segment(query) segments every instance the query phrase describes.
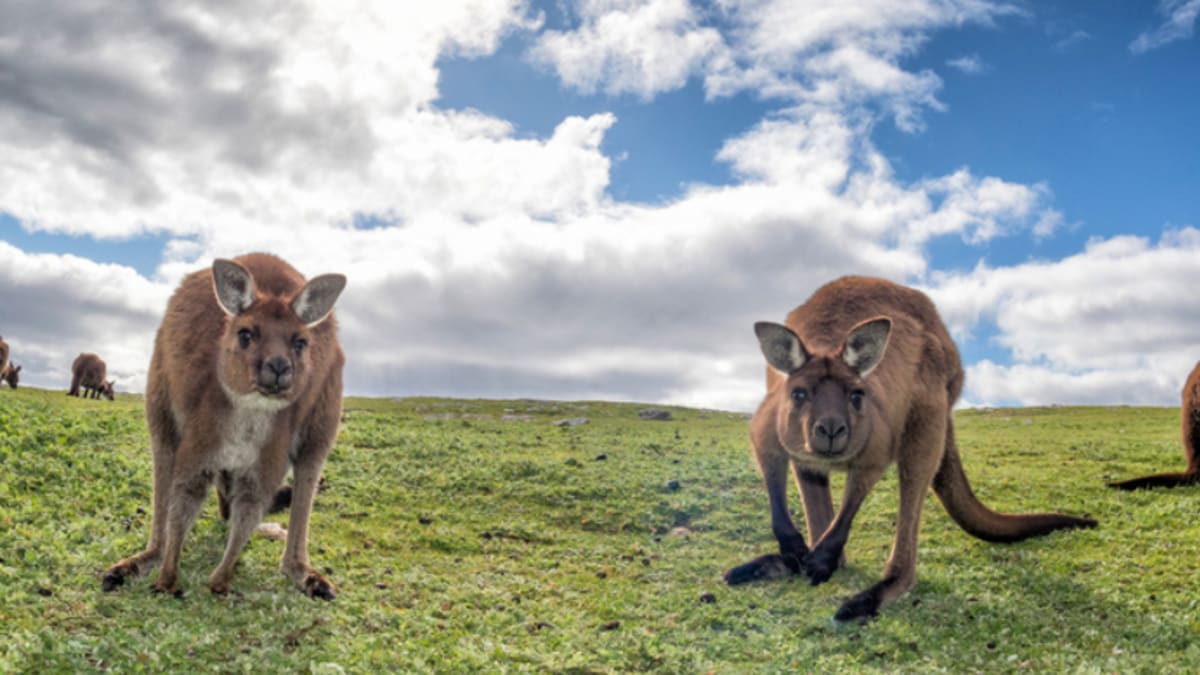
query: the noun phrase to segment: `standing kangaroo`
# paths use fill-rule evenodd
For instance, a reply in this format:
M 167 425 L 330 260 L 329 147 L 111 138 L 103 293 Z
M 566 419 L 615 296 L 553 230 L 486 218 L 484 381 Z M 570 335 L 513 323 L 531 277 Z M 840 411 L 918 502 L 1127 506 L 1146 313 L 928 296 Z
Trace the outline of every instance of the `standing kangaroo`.
M 102 396 L 111 401 L 115 399 L 113 387 L 116 381 L 106 380 L 106 363 L 94 353 L 80 353 L 72 363 L 72 381 L 67 395 L 79 397 L 82 387 L 84 397 L 97 399 Z
M 874 616 L 881 607 L 914 587 L 919 523 L 925 497 L 931 484 L 951 517 L 967 532 L 986 541 L 1012 542 L 1066 528 L 1096 526 L 1095 520 L 1058 514 L 1009 515 L 991 511 L 976 498 L 967 482 L 954 438 L 952 408 L 965 379 L 958 352 L 930 300 L 920 292 L 878 278 L 846 277 L 825 285 L 788 316 L 786 325 L 758 322 L 755 330 L 768 365 L 766 397 L 751 422 L 751 441 L 768 493 L 773 531 L 781 553 L 766 555 L 725 572 L 725 581 L 731 584 L 803 572 L 814 586 L 827 581 L 840 563 L 854 517 L 868 493 L 893 461 L 898 467 L 900 497 L 894 544 L 882 580 L 844 602 L 834 617 L 840 621 Z M 787 466 L 794 470 L 803 502 L 811 550 L 791 520 L 787 505 Z M 827 475 L 834 470 L 848 472 L 841 509 L 835 515 Z
M 1183 388 L 1181 409 L 1182 425 L 1182 439 L 1187 465 L 1186 470 L 1180 473 L 1163 473 L 1111 483 L 1108 486 L 1123 490 L 1132 490 L 1142 488 L 1188 486 L 1200 482 L 1200 420 L 1200 362 L 1191 372 Z
M 221 515 L 229 521 L 228 541 L 222 560 L 208 579 L 213 593 L 226 594 L 240 552 L 270 506 L 290 464 L 294 474 L 288 530 L 280 571 L 308 595 L 333 600 L 335 586 L 308 562 L 308 523 L 321 470 L 336 436 L 341 411 L 343 354 L 338 343 L 332 309 L 347 280 L 340 274 L 321 275 L 307 282 L 295 269 L 277 257 L 257 252 L 231 260 L 216 259 L 211 268 L 188 275 L 170 300 L 155 342 L 146 389 L 146 411 L 152 446 L 154 477 L 152 525 L 147 549 L 115 564 L 103 574 L 103 589 L 108 591 L 162 563 L 154 591 L 182 596 L 177 587 L 181 548 L 212 483 L 216 482 Z

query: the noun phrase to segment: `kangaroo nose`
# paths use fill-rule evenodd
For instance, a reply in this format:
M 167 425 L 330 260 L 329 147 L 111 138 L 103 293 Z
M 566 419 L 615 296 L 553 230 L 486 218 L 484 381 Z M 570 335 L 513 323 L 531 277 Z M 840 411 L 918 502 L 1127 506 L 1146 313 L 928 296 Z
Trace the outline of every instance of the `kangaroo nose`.
M 834 418 L 823 418 L 817 422 L 815 429 L 816 433 L 827 438 L 831 441 L 836 439 L 847 431 L 846 426 L 843 420 Z
M 285 387 L 289 387 L 293 369 L 291 362 L 285 357 L 277 356 L 266 360 L 260 373 L 260 380 L 265 386 Z

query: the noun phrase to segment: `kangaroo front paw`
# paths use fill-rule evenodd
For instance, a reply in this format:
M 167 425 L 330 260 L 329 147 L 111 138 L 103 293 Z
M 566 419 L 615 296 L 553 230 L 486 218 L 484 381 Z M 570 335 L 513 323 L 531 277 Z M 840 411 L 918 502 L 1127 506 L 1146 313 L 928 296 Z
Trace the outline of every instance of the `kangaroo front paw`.
M 102 591 L 109 592 L 123 585 L 125 581 L 126 577 L 136 576 L 136 570 L 131 570 L 127 565 L 120 564 L 115 565 L 105 572 L 102 578 Z
M 864 621 L 877 616 L 883 599 L 883 584 L 878 584 L 863 591 L 844 602 L 835 615 L 835 621 L 844 622 L 855 620 L 860 620 Z
M 753 581 L 777 578 L 797 574 L 800 570 L 799 560 L 793 556 L 785 556 L 777 554 L 768 554 L 724 572 L 724 580 L 729 585 L 737 585 Z
M 803 570 L 810 580 L 811 585 L 815 586 L 825 582 L 829 579 L 837 568 L 841 552 L 835 552 L 819 549 L 814 549 L 802 561 Z

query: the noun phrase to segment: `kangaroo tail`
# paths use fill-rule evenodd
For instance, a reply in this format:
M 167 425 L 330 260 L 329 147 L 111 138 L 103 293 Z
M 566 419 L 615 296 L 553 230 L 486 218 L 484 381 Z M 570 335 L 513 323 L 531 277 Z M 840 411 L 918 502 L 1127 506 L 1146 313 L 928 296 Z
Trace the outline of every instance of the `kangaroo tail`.
M 946 446 L 942 462 L 933 482 L 933 488 L 952 519 L 969 534 L 989 542 L 1013 542 L 1047 534 L 1060 529 L 1096 527 L 1097 522 L 1090 518 L 1078 517 L 1055 513 L 1019 514 L 1007 514 L 995 512 L 979 501 L 973 492 L 966 477 L 954 437 L 953 423 L 949 422 L 947 429 Z
M 1188 471 L 1177 473 L 1165 473 L 1107 483 L 1109 487 L 1127 491 L 1139 489 L 1161 487 L 1166 488 L 1188 486 L 1200 483 L 1200 471 Z

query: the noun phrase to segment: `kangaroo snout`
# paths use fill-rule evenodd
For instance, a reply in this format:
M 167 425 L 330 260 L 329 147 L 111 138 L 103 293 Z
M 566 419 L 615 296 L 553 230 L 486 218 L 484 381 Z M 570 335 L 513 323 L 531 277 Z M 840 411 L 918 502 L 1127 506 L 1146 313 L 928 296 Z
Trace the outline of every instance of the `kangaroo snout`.
M 816 453 L 830 455 L 839 453 L 844 450 L 848 436 L 847 422 L 841 418 L 828 416 L 820 419 L 816 422 L 813 428 L 810 441 L 812 448 Z
M 259 388 L 273 393 L 289 389 L 293 379 L 293 367 L 290 360 L 282 356 L 276 356 L 265 360 L 258 369 L 257 384 Z

